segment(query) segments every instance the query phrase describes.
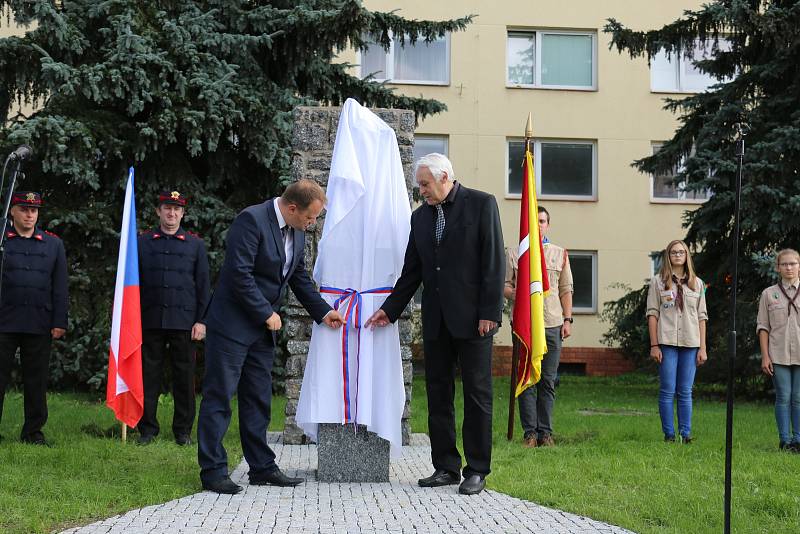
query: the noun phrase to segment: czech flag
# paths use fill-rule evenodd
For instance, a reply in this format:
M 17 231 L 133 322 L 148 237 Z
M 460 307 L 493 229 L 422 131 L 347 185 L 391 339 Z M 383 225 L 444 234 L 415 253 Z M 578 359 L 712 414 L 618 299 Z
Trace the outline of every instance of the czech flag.
M 542 359 L 547 350 L 544 321 L 544 297 L 549 289 L 549 284 L 544 256 L 543 246 L 538 225 L 538 207 L 536 198 L 533 159 L 530 151 L 526 147 L 520 220 L 520 233 L 518 270 L 513 315 L 513 334 L 520 341 L 521 349 L 517 371 L 517 382 L 515 392 L 517 397 L 526 389 L 540 380 Z
M 106 403 L 114 412 L 117 419 L 131 427 L 136 427 L 143 413 L 142 340 L 137 235 L 134 193 L 134 170 L 132 166 L 129 171 L 120 237 L 120 244 L 114 300 L 108 372 L 107 393 Z

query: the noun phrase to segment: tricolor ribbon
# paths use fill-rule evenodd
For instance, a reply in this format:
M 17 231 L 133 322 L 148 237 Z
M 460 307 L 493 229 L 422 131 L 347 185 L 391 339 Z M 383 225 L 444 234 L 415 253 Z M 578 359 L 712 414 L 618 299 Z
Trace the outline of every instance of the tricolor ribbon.
M 358 397 L 358 371 L 360 367 L 359 357 L 360 351 L 361 315 L 362 296 L 366 294 L 390 294 L 393 287 L 380 287 L 359 292 L 351 288 L 343 289 L 332 287 L 322 286 L 319 293 L 339 295 L 333 304 L 333 308 L 338 311 L 340 307 L 346 306 L 346 311 L 344 315 L 344 323 L 342 331 L 342 367 L 344 411 L 343 416 L 343 424 L 350 422 L 356 423 L 357 419 Z M 351 416 L 351 409 L 349 381 L 349 339 L 351 327 L 356 330 L 356 371 L 355 416 Z

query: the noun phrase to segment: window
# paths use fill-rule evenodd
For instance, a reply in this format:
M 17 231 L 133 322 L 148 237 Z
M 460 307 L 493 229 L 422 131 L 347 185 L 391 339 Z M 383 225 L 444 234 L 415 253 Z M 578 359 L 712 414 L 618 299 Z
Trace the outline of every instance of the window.
M 533 144 L 537 194 L 539 198 L 555 200 L 596 200 L 597 196 L 596 145 L 595 141 L 559 140 L 535 140 Z M 512 197 L 521 195 L 522 189 L 524 150 L 524 141 L 518 140 L 508 140 L 507 194 Z
M 694 65 L 695 61 L 712 58 L 713 49 L 713 41 L 694 40 L 693 49 L 690 57 L 686 57 L 683 50 L 674 51 L 670 57 L 662 50 L 651 59 L 650 71 L 651 75 L 651 90 L 658 92 L 687 92 L 691 93 L 702 92 L 720 81 L 708 74 L 702 72 Z M 720 39 L 717 46 L 719 50 L 730 51 L 730 43 L 724 39 Z
M 574 282 L 573 305 L 573 313 L 596 313 L 597 309 L 597 255 L 596 251 L 568 251 L 569 260 Z
M 596 90 L 596 34 L 592 32 L 554 31 L 509 31 L 507 39 L 507 82 L 509 86 L 539 88 Z
M 685 191 L 687 182 L 675 182 L 676 176 L 684 169 L 682 164 L 668 172 L 656 174 L 651 176 L 651 202 L 658 203 L 669 203 L 673 202 L 682 203 L 701 203 L 706 201 L 710 195 L 708 190 L 699 190 Z M 653 144 L 652 150 L 654 154 L 661 148 L 662 144 Z
M 649 256 L 650 260 L 650 276 L 656 276 L 660 269 L 663 256 L 663 251 L 652 251 Z
M 366 51 L 360 53 L 360 74 L 362 78 L 373 74 L 375 81 L 388 81 L 392 83 L 407 84 L 448 85 L 450 80 L 449 49 L 450 40 L 448 36 L 429 43 L 418 41 L 413 45 L 406 39 L 403 45 L 393 39 L 388 53 L 379 45 L 372 43 Z
M 420 135 L 415 135 L 413 151 L 413 159 L 415 163 L 423 156 L 432 153 L 438 153 L 448 156 L 448 136 Z

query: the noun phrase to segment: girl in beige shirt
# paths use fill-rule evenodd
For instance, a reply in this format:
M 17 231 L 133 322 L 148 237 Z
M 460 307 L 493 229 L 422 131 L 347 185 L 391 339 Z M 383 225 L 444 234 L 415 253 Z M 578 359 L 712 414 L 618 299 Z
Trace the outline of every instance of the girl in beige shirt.
M 765 289 L 760 297 L 757 320 L 757 329 L 762 357 L 762 371 L 772 377 L 776 394 L 775 415 L 779 438 L 779 449 L 800 453 L 800 298 L 800 254 L 792 249 L 783 249 L 776 255 L 776 268 L 781 278 L 778 283 Z
M 673 400 L 677 395 L 678 429 L 683 444 L 691 442 L 692 390 L 696 367 L 706 362 L 706 330 L 707 314 L 703 282 L 695 273 L 688 247 L 680 239 L 669 243 L 664 251 L 659 273 L 652 278 L 648 293 L 646 313 L 650 340 L 650 356 L 659 364 L 660 386 L 658 401 L 663 433 L 665 441 L 674 442 L 676 438 L 673 417 Z

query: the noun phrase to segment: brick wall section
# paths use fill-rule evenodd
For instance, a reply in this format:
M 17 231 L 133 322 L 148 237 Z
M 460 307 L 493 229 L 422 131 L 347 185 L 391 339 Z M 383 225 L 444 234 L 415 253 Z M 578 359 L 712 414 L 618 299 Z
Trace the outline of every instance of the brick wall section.
M 299 107 L 294 110 L 293 139 L 292 180 L 309 178 L 326 187 L 341 108 L 326 107 Z M 287 336 L 286 388 L 287 399 L 284 438 L 284 444 L 302 444 L 306 442 L 302 431 L 294 422 L 309 346 L 312 321 L 290 290 L 288 305 L 284 309 L 284 326 Z M 375 113 L 395 131 L 398 141 L 409 197 L 411 193 L 415 120 L 413 112 L 405 110 L 373 109 Z M 412 366 L 410 345 L 412 337 L 408 308 L 400 320 L 400 337 L 406 400 L 402 421 L 403 445 L 408 444 L 410 437 L 410 404 L 412 391 Z M 324 211 L 314 228 L 307 233 L 306 244 L 306 266 L 312 271 L 324 222 Z
M 635 368 L 632 362 L 626 358 L 619 350 L 610 348 L 578 347 L 562 347 L 560 362 L 565 363 L 571 363 L 585 364 L 586 376 L 614 376 L 633 371 Z M 492 372 L 494 376 L 511 376 L 511 346 L 495 346 L 493 352 Z

